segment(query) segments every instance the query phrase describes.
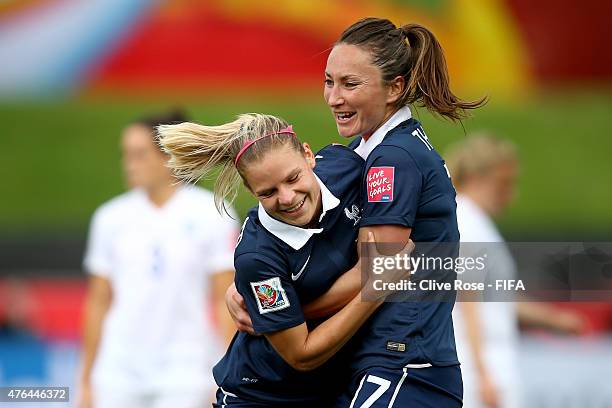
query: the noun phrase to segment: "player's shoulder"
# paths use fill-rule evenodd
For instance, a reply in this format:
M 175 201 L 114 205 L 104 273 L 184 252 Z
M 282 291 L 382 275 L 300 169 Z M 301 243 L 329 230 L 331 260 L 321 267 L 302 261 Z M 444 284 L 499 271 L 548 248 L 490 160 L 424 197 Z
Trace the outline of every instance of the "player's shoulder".
M 338 159 L 346 160 L 349 163 L 358 164 L 363 163 L 363 159 L 350 147 L 339 143 L 332 143 L 325 146 L 319 150 L 316 154 L 321 159 L 325 159 L 324 162 L 331 162 Z
M 282 245 L 281 241 L 268 232 L 258 219 L 258 206 L 249 211 L 242 226 L 235 250 L 235 261 L 246 262 L 251 262 L 255 260 L 264 260 L 274 262 L 283 261 L 286 257 L 285 253 L 287 249 Z
M 459 194 L 456 199 L 457 203 L 456 213 L 458 226 L 462 242 L 499 242 L 501 238 L 494 224 L 488 215 L 470 199 Z
M 220 214 L 215 204 L 214 194 L 210 190 L 191 184 L 185 184 L 180 187 L 179 195 L 180 194 L 184 205 L 191 211 L 196 213 L 211 220 L 234 222 L 237 218 L 236 213 L 232 206 L 226 203 L 226 208 L 229 212 L 229 216 L 224 212 Z
M 431 169 L 439 167 L 442 159 L 435 149 L 420 123 L 412 117 L 389 131 L 383 140 L 373 151 L 369 157 L 369 162 L 382 160 L 391 163 L 396 163 L 399 165 L 408 161 L 412 162 L 415 167 L 426 173 Z
M 318 151 L 316 155 L 316 164 L 314 172 L 334 195 L 341 196 L 355 187 L 353 183 L 358 183 L 362 174 L 365 161 L 352 149 L 346 146 L 339 144 L 331 144 Z
M 186 184 L 180 186 L 180 193 L 188 200 L 195 205 L 203 205 L 207 207 L 213 208 L 215 206 L 214 201 L 214 194 L 210 191 L 204 188 L 194 185 L 190 184 Z
M 279 276 L 287 270 L 283 260 L 273 258 L 264 252 L 254 251 L 247 252 L 235 252 L 234 265 L 238 278 L 252 277 L 260 274 L 264 272 L 276 271 Z
M 385 149 L 400 154 L 401 151 L 413 155 L 417 155 L 430 152 L 434 149 L 420 122 L 413 118 L 401 123 L 397 126 L 389 131 L 377 149 Z
M 320 176 L 330 173 L 337 173 L 341 172 L 345 173 L 358 172 L 362 170 L 365 161 L 352 149 L 344 145 L 335 143 L 325 146 L 315 154 L 316 164 L 315 172 Z
M 95 210 L 94 215 L 95 219 L 108 221 L 114 219 L 120 218 L 126 214 L 128 214 L 138 208 L 142 201 L 144 192 L 137 189 L 132 189 L 112 198 L 101 205 Z

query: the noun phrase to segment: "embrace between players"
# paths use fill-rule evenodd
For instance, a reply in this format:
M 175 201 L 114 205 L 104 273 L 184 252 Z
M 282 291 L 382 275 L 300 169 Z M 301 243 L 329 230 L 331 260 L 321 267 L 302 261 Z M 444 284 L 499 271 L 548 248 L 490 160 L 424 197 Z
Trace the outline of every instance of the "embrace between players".
M 235 251 L 236 285 L 228 290 L 228 305 L 241 330 L 234 337 L 224 357 L 213 369 L 218 387 L 216 407 L 459 407 L 463 404 L 461 374 L 456 354 L 451 314 L 454 302 L 383 301 L 391 293 L 373 291 L 370 285 L 362 286 L 358 242 L 396 243 L 407 254 L 413 249 L 412 242 L 458 243 L 444 246 L 445 256 L 457 257 L 459 237 L 456 219 L 455 192 L 443 160 L 434 149 L 419 122 L 413 118 L 408 105 L 419 104 L 448 119 L 458 120 L 485 101 L 464 102 L 451 93 L 443 51 L 431 31 L 414 24 L 398 27 L 386 19 L 365 18 L 346 29 L 329 54 L 325 74 L 324 97 L 333 114 L 341 137 L 356 137 L 349 146 L 329 145 L 315 155 L 306 143 L 301 143 L 290 124 L 279 118 L 261 114 L 245 114 L 222 126 L 203 126 L 192 122 L 158 127 L 162 148 L 171 155 L 170 166 L 181 179 L 194 180 L 220 167 L 214 193 L 219 210 L 233 198 L 241 181 L 260 203 L 247 214 Z

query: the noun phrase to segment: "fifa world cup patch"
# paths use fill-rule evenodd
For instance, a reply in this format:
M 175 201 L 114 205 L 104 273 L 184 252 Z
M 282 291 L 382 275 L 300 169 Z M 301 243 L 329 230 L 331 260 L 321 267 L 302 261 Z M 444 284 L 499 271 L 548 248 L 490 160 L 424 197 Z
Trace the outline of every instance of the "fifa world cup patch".
M 368 202 L 389 202 L 393 201 L 394 175 L 394 167 L 371 167 L 367 174 L 367 190 Z
M 257 303 L 260 314 L 272 312 L 286 308 L 290 306 L 289 301 L 280 281 L 279 277 L 272 278 L 262 281 L 250 283 Z

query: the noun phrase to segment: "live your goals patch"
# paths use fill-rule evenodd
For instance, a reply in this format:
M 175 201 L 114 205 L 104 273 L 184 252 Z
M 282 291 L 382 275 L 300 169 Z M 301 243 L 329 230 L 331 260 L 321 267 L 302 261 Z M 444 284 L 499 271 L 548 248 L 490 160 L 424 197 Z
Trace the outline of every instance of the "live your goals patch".
M 367 190 L 368 202 L 389 202 L 393 201 L 394 171 L 394 167 L 371 167 L 367 174 Z

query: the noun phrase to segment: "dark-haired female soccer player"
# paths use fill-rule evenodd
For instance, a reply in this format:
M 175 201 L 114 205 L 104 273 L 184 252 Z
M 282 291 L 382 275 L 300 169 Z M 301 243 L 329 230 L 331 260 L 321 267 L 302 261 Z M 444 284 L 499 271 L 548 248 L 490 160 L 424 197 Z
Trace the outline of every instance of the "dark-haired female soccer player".
M 464 118 L 467 110 L 479 107 L 485 101 L 463 102 L 451 92 L 442 48 L 432 33 L 423 26 L 411 24 L 398 27 L 386 19 L 366 18 L 347 28 L 342 34 L 329 55 L 325 72 L 324 97 L 334 116 L 339 134 L 345 137 L 359 136 L 349 145 L 366 161 L 362 182 L 363 204 L 360 234 L 374 233 L 377 242 L 404 243 L 411 239 L 416 243 L 428 243 L 424 251 L 425 256 L 457 258 L 459 237 L 456 219 L 455 192 L 443 159 L 437 153 L 421 125 L 412 115 L 409 104 L 420 104 L 432 112 L 452 120 Z M 362 407 L 459 407 L 462 403 L 462 382 L 455 347 L 451 313 L 455 294 L 451 290 L 440 302 L 431 300 L 386 302 L 362 328 L 352 359 L 352 383 L 339 406 Z M 454 271 L 438 269 L 424 272 L 418 279 L 435 276 L 446 281 L 454 281 Z

